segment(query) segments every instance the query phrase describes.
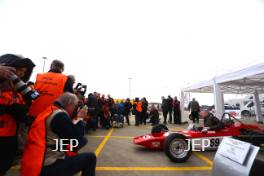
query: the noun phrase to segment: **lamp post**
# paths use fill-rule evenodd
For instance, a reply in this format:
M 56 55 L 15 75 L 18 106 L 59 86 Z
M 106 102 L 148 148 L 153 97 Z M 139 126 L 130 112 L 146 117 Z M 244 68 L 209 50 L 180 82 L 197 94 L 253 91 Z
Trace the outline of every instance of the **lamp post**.
M 128 78 L 129 80 L 129 97 L 131 100 L 131 79 L 133 78 Z
M 45 65 L 45 61 L 48 59 L 46 57 L 42 57 L 42 58 L 44 62 L 43 63 L 43 73 L 44 71 Z
M 168 96 L 166 95 L 167 93 L 167 86 L 164 86 L 164 96 Z

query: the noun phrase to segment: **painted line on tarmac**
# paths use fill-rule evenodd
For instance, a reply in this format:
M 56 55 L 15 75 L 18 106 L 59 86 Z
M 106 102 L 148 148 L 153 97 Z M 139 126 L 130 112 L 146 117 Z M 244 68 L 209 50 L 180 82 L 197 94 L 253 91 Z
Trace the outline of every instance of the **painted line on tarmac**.
M 131 139 L 135 137 L 130 136 L 111 136 L 108 138 L 118 138 Z M 103 138 L 107 136 L 89 136 L 87 137 L 96 138 Z
M 118 138 L 129 139 L 133 139 L 135 137 L 129 136 L 112 136 L 109 138 Z
M 99 171 L 208 171 L 212 169 L 212 167 L 208 166 L 195 166 L 191 167 L 96 167 L 96 170 Z
M 195 152 L 193 152 L 193 154 L 205 162 L 210 166 L 214 165 L 213 164 L 213 163 L 210 159 L 203 155 L 199 153 Z
M 111 135 L 112 134 L 114 129 L 112 127 L 110 130 L 104 138 L 103 140 L 97 148 L 95 152 L 96 156 L 97 158 L 98 156 L 104 147 L 106 143 L 109 139 Z
M 212 169 L 211 167 L 207 166 L 199 166 L 181 167 L 99 167 L 101 166 L 95 168 L 97 169 L 95 170 L 100 171 L 208 171 Z M 11 170 L 18 170 L 20 169 L 20 165 L 19 165 L 11 167 Z

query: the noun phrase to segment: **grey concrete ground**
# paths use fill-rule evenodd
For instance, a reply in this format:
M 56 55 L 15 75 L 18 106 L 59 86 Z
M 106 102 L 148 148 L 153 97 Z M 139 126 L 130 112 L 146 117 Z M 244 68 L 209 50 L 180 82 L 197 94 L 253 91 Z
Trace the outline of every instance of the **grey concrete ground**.
M 143 125 L 138 127 L 125 125 L 124 128 L 114 128 L 111 135 L 109 138 L 106 137 L 110 130 L 100 129 L 94 132 L 92 131 L 87 134 L 89 142 L 80 152 L 91 151 L 97 151 L 98 156 L 97 161 L 97 168 L 96 175 L 99 176 L 166 176 L 207 176 L 211 175 L 211 167 L 207 160 L 213 161 L 215 152 L 213 151 L 200 152 L 197 154 L 193 154 L 186 163 L 174 163 L 169 160 L 162 151 L 150 151 L 139 146 L 135 146 L 132 141 L 133 137 L 150 133 L 151 127 L 150 125 Z M 18 167 L 14 167 L 8 172 L 7 176 L 18 176 Z M 169 128 L 173 130 L 180 130 L 186 128 L 187 125 L 169 125 Z M 263 158 L 263 152 L 260 152 L 258 158 Z M 106 141 L 105 145 L 102 144 L 105 139 Z M 101 146 L 102 150 L 98 151 Z M 158 169 L 165 169 L 161 171 Z

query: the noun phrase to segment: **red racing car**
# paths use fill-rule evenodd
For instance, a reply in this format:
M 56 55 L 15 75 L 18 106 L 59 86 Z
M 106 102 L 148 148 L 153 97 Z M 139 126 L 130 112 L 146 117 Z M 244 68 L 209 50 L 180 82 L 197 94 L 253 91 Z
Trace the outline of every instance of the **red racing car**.
M 161 124 L 153 127 L 151 133 L 146 135 L 135 137 L 133 140 L 134 144 L 143 146 L 149 149 L 156 150 L 164 150 L 165 154 L 174 162 L 183 162 L 187 161 L 190 156 L 192 151 L 196 151 L 217 149 L 223 137 L 233 137 L 237 139 L 252 143 L 254 145 L 260 145 L 264 143 L 264 129 L 257 125 L 244 124 L 244 123 L 227 113 L 226 113 L 221 117 L 221 122 L 224 124 L 222 129 L 215 131 L 203 131 L 202 127 L 188 128 L 187 130 L 177 131 L 170 131 L 165 125 Z

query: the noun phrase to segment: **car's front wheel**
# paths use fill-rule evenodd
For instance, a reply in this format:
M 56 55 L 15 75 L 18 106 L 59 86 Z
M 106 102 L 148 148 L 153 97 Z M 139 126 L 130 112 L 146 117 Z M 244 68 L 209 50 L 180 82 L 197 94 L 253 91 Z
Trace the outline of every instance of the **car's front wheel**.
M 172 133 L 166 138 L 165 143 L 164 150 L 165 154 L 169 157 L 171 161 L 181 163 L 187 161 L 191 155 L 191 149 L 191 144 L 189 144 L 188 145 L 187 137 L 181 134 L 176 133 Z

